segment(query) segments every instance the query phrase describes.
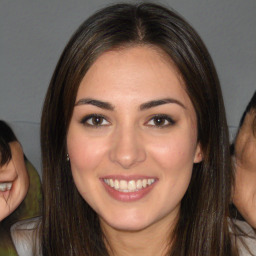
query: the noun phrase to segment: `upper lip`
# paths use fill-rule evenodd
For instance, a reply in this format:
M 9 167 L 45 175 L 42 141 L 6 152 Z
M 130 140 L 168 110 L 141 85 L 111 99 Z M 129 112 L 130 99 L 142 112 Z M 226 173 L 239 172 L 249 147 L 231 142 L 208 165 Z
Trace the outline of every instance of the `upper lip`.
M 111 179 L 116 180 L 114 179 L 119 180 L 127 180 L 125 181 L 131 180 L 148 179 L 158 179 L 154 176 L 144 175 L 108 175 L 100 177 L 102 179 Z
M 16 173 L 15 176 L 11 176 L 10 178 L 10 175 L 6 175 L 2 174 L 4 175 L 0 175 L 0 183 L 12 183 L 17 179 L 18 175 Z

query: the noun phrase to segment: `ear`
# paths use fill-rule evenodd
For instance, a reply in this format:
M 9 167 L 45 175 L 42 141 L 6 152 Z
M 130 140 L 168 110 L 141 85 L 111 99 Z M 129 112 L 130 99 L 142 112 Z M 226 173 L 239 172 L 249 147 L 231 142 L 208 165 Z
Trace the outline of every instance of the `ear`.
M 203 159 L 203 153 L 201 148 L 201 144 L 199 143 L 197 143 L 195 154 L 194 159 L 194 163 L 198 163 L 202 161 Z

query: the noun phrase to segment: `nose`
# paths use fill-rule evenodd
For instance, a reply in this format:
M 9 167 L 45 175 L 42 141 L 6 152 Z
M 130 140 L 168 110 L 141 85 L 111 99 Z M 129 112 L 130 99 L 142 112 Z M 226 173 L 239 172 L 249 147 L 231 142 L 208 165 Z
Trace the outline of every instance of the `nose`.
M 124 128 L 117 129 L 113 135 L 112 140 L 112 145 L 109 153 L 109 157 L 112 162 L 116 163 L 125 169 L 129 169 L 144 161 L 145 161 L 146 157 L 145 145 L 144 145 L 141 137 L 137 131 L 136 133 L 136 129 L 132 127 L 122 127 Z

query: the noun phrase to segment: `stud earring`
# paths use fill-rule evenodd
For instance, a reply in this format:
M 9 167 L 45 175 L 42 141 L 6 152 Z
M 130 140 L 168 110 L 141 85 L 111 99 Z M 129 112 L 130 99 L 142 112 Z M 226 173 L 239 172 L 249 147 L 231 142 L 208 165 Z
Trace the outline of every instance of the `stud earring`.
M 70 160 L 68 152 L 66 156 L 66 161 L 69 162 Z

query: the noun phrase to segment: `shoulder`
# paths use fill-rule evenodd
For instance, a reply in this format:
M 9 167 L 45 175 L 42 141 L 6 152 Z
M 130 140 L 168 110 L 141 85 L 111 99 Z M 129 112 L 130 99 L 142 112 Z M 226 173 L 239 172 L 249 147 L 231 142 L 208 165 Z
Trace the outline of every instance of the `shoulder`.
M 40 251 L 39 233 L 41 221 L 41 218 L 37 217 L 38 218 L 34 218 L 17 222 L 11 228 L 11 236 L 14 244 L 19 256 L 38 256 L 40 255 L 39 251 Z
M 240 256 L 246 256 L 250 255 L 248 251 L 248 248 L 250 252 L 255 254 L 256 250 L 256 236 L 255 232 L 252 228 L 247 222 L 243 221 L 236 220 L 234 223 L 236 227 L 235 241 L 236 241 L 240 254 Z

